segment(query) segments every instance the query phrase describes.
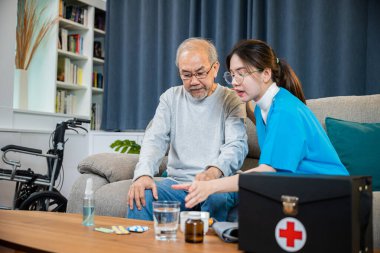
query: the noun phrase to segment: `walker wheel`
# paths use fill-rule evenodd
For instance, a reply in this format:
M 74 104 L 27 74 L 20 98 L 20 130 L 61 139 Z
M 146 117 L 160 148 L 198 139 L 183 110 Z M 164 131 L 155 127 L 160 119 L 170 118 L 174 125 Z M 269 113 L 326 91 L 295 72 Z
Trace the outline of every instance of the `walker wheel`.
M 58 192 L 48 191 L 42 191 L 40 192 L 36 192 L 30 195 L 20 206 L 19 210 L 29 210 L 38 211 L 59 212 L 65 212 L 66 210 L 67 203 L 67 199 L 62 195 Z

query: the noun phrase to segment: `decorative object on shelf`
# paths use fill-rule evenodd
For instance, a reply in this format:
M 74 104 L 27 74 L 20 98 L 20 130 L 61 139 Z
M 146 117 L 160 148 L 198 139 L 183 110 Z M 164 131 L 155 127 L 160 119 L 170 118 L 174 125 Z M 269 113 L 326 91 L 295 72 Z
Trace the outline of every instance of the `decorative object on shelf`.
M 95 10 L 94 27 L 103 31 L 105 31 L 105 27 L 106 13 L 104 11 L 97 9 L 95 9 Z
M 113 142 L 110 146 L 113 150 L 114 148 L 116 152 L 134 154 L 140 154 L 140 152 L 141 146 L 134 141 L 132 140 L 124 139 L 126 140 L 117 140 Z
M 94 57 L 98 58 L 103 59 L 102 46 L 101 42 L 99 41 L 94 41 L 94 51 L 93 53 Z
M 14 89 L 18 92 L 16 96 L 14 96 L 14 105 L 19 109 L 27 109 L 28 107 L 28 92 L 27 77 L 28 73 L 27 70 L 23 69 L 15 69 L 14 81 L 15 83 Z
M 50 19 L 41 23 L 40 18 L 44 16 L 44 14 L 46 7 L 43 7 L 39 10 L 37 6 L 36 0 L 19 0 L 18 3 L 16 37 L 16 52 L 15 63 L 16 67 L 15 76 L 15 105 L 20 109 L 27 109 L 28 105 L 28 81 L 27 77 L 28 75 L 27 71 L 31 61 L 37 49 L 52 27 L 58 20 L 58 18 Z

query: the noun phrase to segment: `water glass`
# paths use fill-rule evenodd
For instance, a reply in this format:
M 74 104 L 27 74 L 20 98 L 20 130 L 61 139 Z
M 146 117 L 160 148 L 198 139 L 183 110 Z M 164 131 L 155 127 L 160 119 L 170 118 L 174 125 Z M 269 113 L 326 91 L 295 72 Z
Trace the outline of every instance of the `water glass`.
M 176 201 L 153 201 L 153 214 L 154 222 L 155 238 L 158 240 L 176 240 L 179 221 L 180 206 L 180 202 Z

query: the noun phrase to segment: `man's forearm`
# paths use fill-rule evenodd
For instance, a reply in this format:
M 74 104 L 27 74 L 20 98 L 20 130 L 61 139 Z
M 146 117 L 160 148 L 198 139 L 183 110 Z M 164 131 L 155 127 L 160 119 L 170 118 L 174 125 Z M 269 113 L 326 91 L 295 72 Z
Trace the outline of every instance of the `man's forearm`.
M 216 179 L 221 177 L 223 176 L 223 172 L 218 168 L 213 166 L 211 166 L 207 168 L 206 173 L 209 173 L 210 176 L 212 176 L 212 178 Z

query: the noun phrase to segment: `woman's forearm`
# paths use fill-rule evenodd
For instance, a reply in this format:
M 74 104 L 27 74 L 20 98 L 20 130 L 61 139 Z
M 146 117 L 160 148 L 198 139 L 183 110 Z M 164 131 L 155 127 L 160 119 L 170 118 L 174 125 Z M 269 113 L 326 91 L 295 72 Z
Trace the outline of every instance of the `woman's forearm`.
M 214 180 L 209 181 L 209 182 L 212 186 L 212 193 L 234 192 L 237 192 L 239 188 L 238 184 L 239 180 L 239 174 L 235 174 L 237 175 L 226 177 L 225 177 Z M 276 172 L 276 171 L 273 167 L 263 164 L 262 164 L 257 167 L 246 171 L 245 172 L 245 173 L 250 172 Z
M 259 166 L 248 170 L 244 171 L 244 173 L 255 172 L 277 172 L 275 171 L 277 170 L 272 167 L 268 165 L 264 164 L 260 164 Z
M 208 182 L 213 186 L 213 193 L 232 192 L 237 192 L 239 187 L 238 186 L 239 175 L 237 173 L 237 175 L 226 177 L 221 178 L 216 180 L 212 180 Z

